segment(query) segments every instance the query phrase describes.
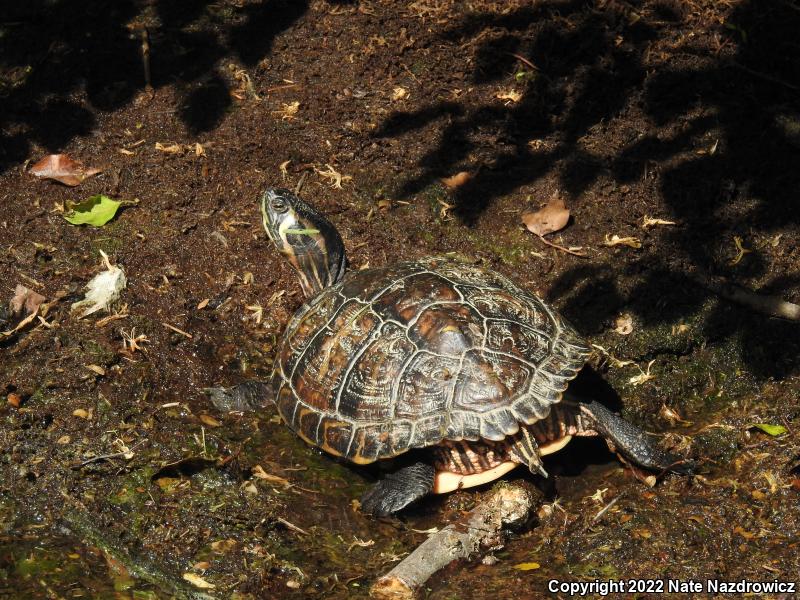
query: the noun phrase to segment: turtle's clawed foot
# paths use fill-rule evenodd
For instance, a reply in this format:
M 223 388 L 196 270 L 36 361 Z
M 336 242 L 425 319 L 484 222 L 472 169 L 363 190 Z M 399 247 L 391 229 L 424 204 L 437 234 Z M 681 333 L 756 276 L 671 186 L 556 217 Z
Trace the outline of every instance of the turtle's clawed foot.
M 613 413 L 600 403 L 595 401 L 580 405 L 581 412 L 591 420 L 592 428 L 614 445 L 616 451 L 636 465 L 655 471 L 668 471 L 680 474 L 692 474 L 694 470 L 694 463 L 667 452 L 658 447 L 653 438 L 644 431 Z
M 377 483 L 365 493 L 361 500 L 361 509 L 363 513 L 379 517 L 392 514 L 430 493 L 434 484 L 435 470 L 431 465 L 424 463 L 416 463 L 388 475 Z

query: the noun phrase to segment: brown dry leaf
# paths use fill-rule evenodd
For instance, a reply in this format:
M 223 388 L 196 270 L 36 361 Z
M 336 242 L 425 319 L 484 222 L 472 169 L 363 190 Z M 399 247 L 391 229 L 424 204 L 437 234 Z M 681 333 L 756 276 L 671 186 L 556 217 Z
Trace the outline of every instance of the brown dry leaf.
M 295 117 L 299 110 L 300 105 L 300 101 L 296 101 L 289 103 L 283 103 L 280 110 L 273 111 L 274 114 L 280 115 L 282 120 L 291 120 Z
M 218 427 L 222 424 L 219 421 L 210 416 L 206 414 L 200 414 L 199 418 L 201 422 L 210 427 Z
M 208 306 L 210 299 L 207 298 L 203 300 L 196 306 L 197 310 L 201 310 Z
M 72 438 L 68 435 L 63 435 L 65 436 L 61 436 L 56 442 L 57 444 L 62 445 L 66 445 L 70 443 Z
M 279 483 L 283 485 L 289 485 L 290 483 L 288 480 L 282 477 L 270 474 L 265 471 L 260 465 L 257 465 L 252 468 L 252 473 L 256 478 L 273 483 Z
M 180 145 L 175 143 L 171 144 L 163 144 L 159 142 L 155 142 L 155 149 L 162 152 L 169 154 L 179 154 L 179 155 L 184 153 L 184 148 Z
M 342 189 L 342 182 L 351 180 L 352 176 L 342 174 L 334 169 L 332 165 L 326 164 L 324 169 L 319 169 L 315 167 L 315 172 L 322 177 L 329 180 L 330 186 L 337 189 Z
M 628 335 L 632 333 L 634 329 L 632 316 L 628 313 L 620 314 L 615 321 L 615 326 L 613 331 L 621 335 Z
M 544 207 L 538 211 L 523 213 L 522 220 L 528 230 L 539 236 L 543 236 L 563 229 L 568 223 L 570 216 L 570 212 L 566 207 L 563 198 L 556 192 Z
M 21 403 L 22 399 L 20 395 L 15 393 L 9 393 L 7 396 L 7 403 L 11 406 L 18 409 Z
M 105 376 L 106 372 L 104 368 L 98 365 L 92 364 L 88 364 L 90 365 L 85 365 L 86 368 L 100 376 Z
M 737 255 L 728 263 L 732 266 L 738 264 L 742 259 L 745 255 L 753 251 L 743 246 L 743 242 L 742 238 L 738 236 L 734 236 L 734 242 L 737 249 Z
M 26 315 L 32 314 L 36 312 L 41 304 L 45 301 L 45 297 L 30 289 L 20 284 L 15 287 L 15 292 L 9 304 L 10 309 L 13 315 L 18 316 L 22 316 L 23 312 L 23 307 Z
M 442 178 L 441 181 L 446 187 L 450 189 L 454 189 L 459 187 L 465 184 L 472 178 L 472 174 L 467 171 L 461 171 L 450 177 Z
M 682 418 L 678 412 L 662 403 L 662 406 L 658 413 L 661 418 L 666 421 L 672 425 L 674 425 L 677 423 L 688 424 L 692 423 Z
M 182 575 L 183 579 L 187 581 L 197 588 L 202 589 L 215 589 L 215 585 L 206 581 L 206 580 L 196 574 L 187 572 Z
M 622 245 L 635 249 L 640 249 L 642 245 L 641 241 L 635 237 L 621 237 L 615 234 L 613 236 L 605 235 L 604 246 L 612 247 Z
M 738 534 L 746 540 L 750 540 L 756 537 L 756 534 L 744 530 L 741 526 L 737 526 L 733 529 L 733 533 Z
M 507 91 L 500 91 L 495 94 L 495 98 L 508 101 L 511 103 L 515 103 L 522 99 L 522 93 L 515 90 L 509 90 Z
M 237 541 L 234 539 L 225 539 L 223 540 L 218 540 L 211 543 L 211 547 L 214 552 L 220 554 L 225 554 L 233 550 L 237 545 Z
M 643 218 L 642 228 L 646 229 L 657 226 L 667 226 L 676 225 L 676 222 L 670 221 L 665 220 L 657 218 L 652 218 L 647 215 L 646 214 Z
M 73 187 L 78 185 L 88 178 L 101 172 L 101 169 L 91 167 L 87 168 L 81 163 L 64 154 L 47 155 L 30 168 L 29 172 L 36 177 L 55 180 L 65 185 Z
M 391 100 L 396 101 L 401 100 L 408 97 L 408 90 L 400 86 L 393 88 Z
M 84 409 L 80 408 L 79 409 L 75 409 L 72 413 L 72 415 L 83 419 L 88 419 L 90 415 L 88 411 Z
M 640 374 L 632 377 L 629 379 L 629 383 L 635 386 L 637 386 L 647 382 L 648 381 L 655 379 L 655 375 L 650 374 L 650 370 L 655 361 L 656 360 L 652 360 L 647 364 L 646 371 L 641 369 L 637 363 L 636 367 L 640 370 Z
M 192 565 L 192 568 L 199 571 L 204 571 L 210 568 L 210 562 L 206 561 L 201 561 Z

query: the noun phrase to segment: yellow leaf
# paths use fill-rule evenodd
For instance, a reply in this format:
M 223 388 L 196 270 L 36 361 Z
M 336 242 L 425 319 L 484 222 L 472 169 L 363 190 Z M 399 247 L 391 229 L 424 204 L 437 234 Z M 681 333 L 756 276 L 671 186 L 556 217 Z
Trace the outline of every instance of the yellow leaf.
M 540 564 L 535 562 L 526 562 L 515 565 L 514 564 L 514 568 L 518 570 L 525 571 L 535 570 L 540 568 Z

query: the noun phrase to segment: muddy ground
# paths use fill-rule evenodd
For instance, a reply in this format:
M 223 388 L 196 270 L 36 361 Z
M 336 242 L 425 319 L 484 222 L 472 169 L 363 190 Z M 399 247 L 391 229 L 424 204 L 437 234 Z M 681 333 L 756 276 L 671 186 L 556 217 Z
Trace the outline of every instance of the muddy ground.
M 597 348 L 578 385 L 702 463 L 697 477 L 666 476 L 652 489 L 597 442 L 576 442 L 546 462 L 551 478 L 540 482 L 519 471 L 509 477 L 543 488 L 545 507 L 490 563 L 454 564 L 428 583 L 429 599 L 546 597 L 546 582 L 637 578 L 799 580 L 800 326 L 726 301 L 702 283 L 721 276 L 745 289 L 800 303 L 800 160 L 800 6 L 794 1 L 415 1 L 33 1 L 3 6 L 0 21 L 0 285 L 4 305 L 20 283 L 47 297 L 45 318 L 0 341 L 0 596 L 18 598 L 365 597 L 370 583 L 427 536 L 479 500 L 482 489 L 428 499 L 397 519 L 380 521 L 362 516 L 352 503 L 388 465 L 370 468 L 344 466 L 302 443 L 279 422 L 274 413 L 219 415 L 201 390 L 268 374 L 278 335 L 303 300 L 295 276 L 270 247 L 261 229 L 256 201 L 265 185 L 296 186 L 340 228 L 354 269 L 449 252 L 503 273 L 555 304 Z M 113 310 L 81 319 L 69 313 L 87 281 L 102 269 L 101 250 L 125 270 L 129 283 Z M 539 208 L 557 192 L 567 201 L 573 219 L 549 241 L 586 255 L 582 258 L 545 245 L 522 227 L 521 213 Z M 74 188 L 33 178 L 25 167 L 56 151 L 105 170 Z M 62 217 L 70 202 L 101 193 L 137 202 L 102 228 L 71 225 Z M 141 31 L 148 33 L 151 90 L 145 84 Z M 465 170 L 473 176 L 451 190 L 439 181 Z M 637 238 L 631 245 L 605 245 L 613 236 Z M 751 426 L 756 423 L 781 426 L 774 436 Z M 647 217 L 674 222 L 644 228 Z M 2 331 L 18 322 L 4 311 Z

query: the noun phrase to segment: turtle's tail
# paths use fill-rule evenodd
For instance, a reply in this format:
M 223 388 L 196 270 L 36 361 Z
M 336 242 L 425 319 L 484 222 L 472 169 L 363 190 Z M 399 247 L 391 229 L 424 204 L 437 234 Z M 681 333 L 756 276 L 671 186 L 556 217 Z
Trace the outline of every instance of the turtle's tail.
M 232 387 L 220 387 L 204 388 L 203 390 L 217 409 L 223 412 L 239 412 L 256 411 L 264 408 L 274 401 L 274 395 L 272 386 L 269 382 L 250 380 Z

